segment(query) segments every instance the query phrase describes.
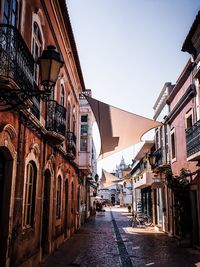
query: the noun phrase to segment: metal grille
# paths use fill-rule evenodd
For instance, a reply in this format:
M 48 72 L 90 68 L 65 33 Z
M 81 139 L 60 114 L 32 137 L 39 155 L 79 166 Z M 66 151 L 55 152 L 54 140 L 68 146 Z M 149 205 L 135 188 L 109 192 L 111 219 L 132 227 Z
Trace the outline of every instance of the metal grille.
M 62 106 L 57 103 L 57 101 L 51 100 L 47 102 L 47 108 L 46 113 L 47 111 L 46 122 L 46 129 L 49 131 L 53 131 L 58 133 L 64 136 L 65 135 L 66 127 L 66 109 Z
M 196 122 L 191 128 L 187 129 L 186 130 L 186 141 L 187 153 L 187 157 L 188 157 L 200 151 L 200 120 Z
M 76 137 L 74 133 L 72 132 L 67 131 L 66 135 L 67 143 L 67 153 L 70 157 L 75 158 L 76 156 Z
M 6 80 L 10 79 L 14 81 L 21 91 L 31 91 L 34 86 L 34 60 L 27 46 L 18 30 L 14 27 L 10 25 L 0 24 L 0 58 L 1 62 L 0 67 L 0 78 Z

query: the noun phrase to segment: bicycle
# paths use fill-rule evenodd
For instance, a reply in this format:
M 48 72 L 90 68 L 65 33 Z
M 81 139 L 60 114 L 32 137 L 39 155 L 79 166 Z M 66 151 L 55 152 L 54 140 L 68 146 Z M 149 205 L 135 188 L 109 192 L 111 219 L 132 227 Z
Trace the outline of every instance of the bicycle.
M 129 219 L 129 224 L 131 227 L 135 227 L 144 225 L 147 226 L 151 226 L 152 224 L 152 220 L 150 216 L 146 214 L 138 214 L 137 212 L 133 212 L 131 219 Z

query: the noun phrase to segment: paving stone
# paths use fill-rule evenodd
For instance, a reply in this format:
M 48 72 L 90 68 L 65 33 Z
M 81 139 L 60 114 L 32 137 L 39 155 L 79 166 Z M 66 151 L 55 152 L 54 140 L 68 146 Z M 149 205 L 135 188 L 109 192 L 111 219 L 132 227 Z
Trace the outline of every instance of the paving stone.
M 128 227 L 128 214 L 125 209 L 117 207 L 112 207 L 112 209 L 106 208 L 104 215 L 98 215 L 90 219 L 72 238 L 68 240 L 42 263 L 41 262 L 40 267 L 65 267 L 69 266 L 92 267 L 126 267 L 131 266 L 142 267 L 146 266 L 161 267 L 189 267 L 200 266 L 200 252 L 192 248 L 184 248 L 178 247 L 175 239 L 170 237 L 163 233 L 155 231 L 153 227 L 137 228 Z

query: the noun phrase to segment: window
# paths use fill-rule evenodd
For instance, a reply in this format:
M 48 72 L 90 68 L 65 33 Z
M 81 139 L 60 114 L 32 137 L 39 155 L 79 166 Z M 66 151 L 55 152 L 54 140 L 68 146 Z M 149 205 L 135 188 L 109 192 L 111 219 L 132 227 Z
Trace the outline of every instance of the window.
M 24 211 L 23 226 L 26 228 L 33 227 L 34 219 L 35 208 L 36 192 L 36 182 L 37 172 L 35 163 L 32 161 L 28 163 L 26 169 L 26 175 L 25 190 L 24 207 Z
M 56 197 L 56 218 L 59 219 L 61 218 L 61 182 L 62 180 L 60 175 L 59 174 L 58 178 Z
M 192 109 L 191 109 L 186 113 L 185 118 L 186 129 L 191 128 L 193 124 L 193 116 Z
M 192 115 L 190 115 L 190 116 L 186 118 L 186 128 L 191 128 L 193 124 L 192 121 Z
M 65 105 L 65 93 L 63 84 L 61 84 L 60 91 L 60 105 L 64 107 Z
M 68 101 L 67 110 L 67 128 L 70 133 L 71 123 L 71 106 L 70 101 Z
M 76 133 L 76 118 L 74 113 L 73 116 L 73 129 L 72 130 L 75 135 Z
M 20 4 L 19 0 L 5 0 L 4 3 L 3 23 L 11 25 L 17 28 L 19 27 L 19 16 Z
M 81 122 L 87 122 L 88 116 L 86 115 L 82 115 L 81 118 Z
M 82 115 L 81 118 L 81 125 L 80 140 L 80 151 L 85 152 L 87 152 L 88 146 L 88 125 L 87 120 L 88 122 L 88 116 L 86 115 Z
M 175 159 L 176 157 L 175 140 L 175 132 L 172 132 L 171 135 L 171 153 L 172 159 Z
M 38 25 L 35 21 L 33 25 L 33 29 L 32 46 L 32 54 L 35 60 L 34 71 L 34 77 L 36 84 L 38 84 L 39 74 L 39 67 L 37 63 L 36 63 L 38 59 L 41 54 L 42 50 L 42 39 L 40 30 Z
M 42 36 L 38 25 L 37 22 L 34 22 L 33 24 L 32 43 L 32 54 L 35 60 L 34 69 L 34 79 L 36 83 L 37 84 L 38 84 L 39 78 L 39 66 L 37 63 L 38 58 L 41 54 L 42 50 Z M 38 96 L 36 96 L 32 98 L 33 106 L 32 104 L 31 111 L 32 113 L 39 121 L 40 117 L 40 97 Z
M 71 212 L 73 213 L 74 199 L 74 185 L 72 181 L 71 186 Z

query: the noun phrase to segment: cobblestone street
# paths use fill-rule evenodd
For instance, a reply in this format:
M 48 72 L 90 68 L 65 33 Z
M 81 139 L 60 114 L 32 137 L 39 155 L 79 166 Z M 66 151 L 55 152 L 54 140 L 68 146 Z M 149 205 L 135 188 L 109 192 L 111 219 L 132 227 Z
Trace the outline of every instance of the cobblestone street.
M 93 267 L 110 266 L 114 267 L 121 266 L 125 267 L 134 266 L 138 267 L 142 266 L 175 267 L 182 267 L 197 266 L 200 261 L 200 251 L 190 248 L 179 247 L 177 241 L 163 233 L 155 231 L 153 227 L 141 228 L 133 228 L 128 226 L 128 216 L 127 209 L 116 207 L 111 208 L 107 208 L 105 213 L 99 213 L 93 218 L 88 221 L 71 239 L 66 241 L 60 248 L 47 258 L 45 262 L 41 263 L 39 267 L 59 267 L 70 266 Z

